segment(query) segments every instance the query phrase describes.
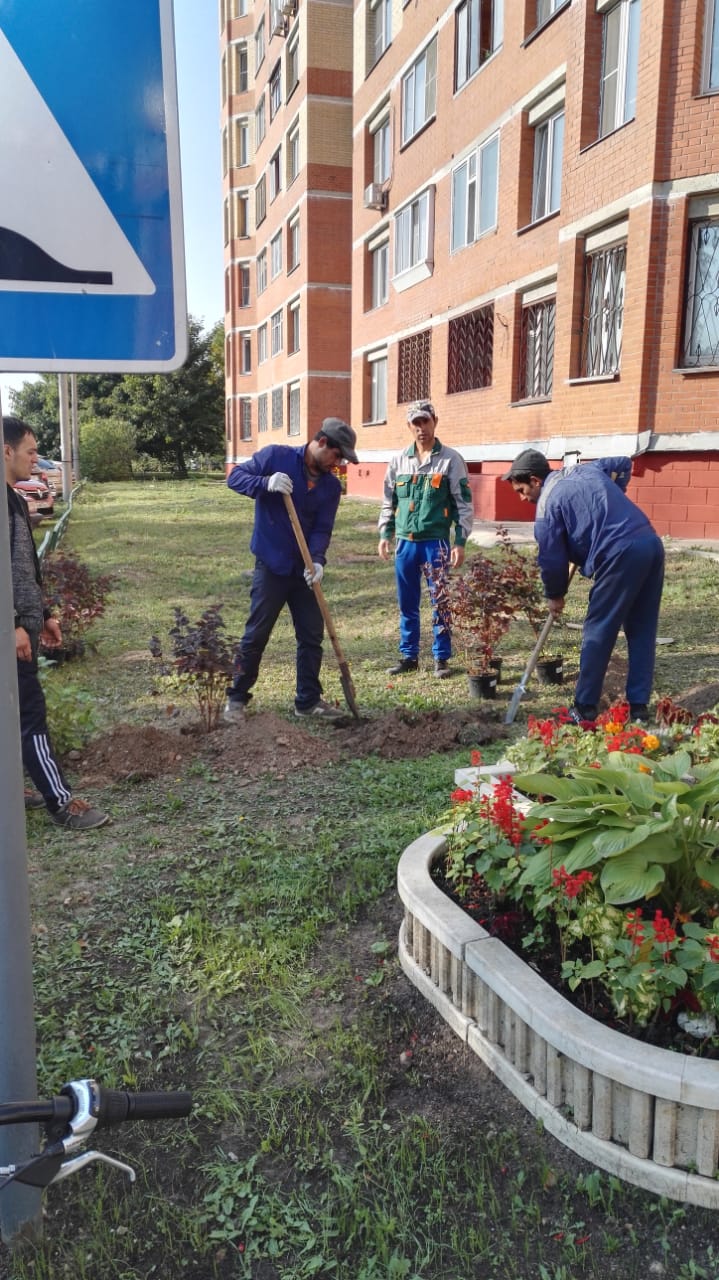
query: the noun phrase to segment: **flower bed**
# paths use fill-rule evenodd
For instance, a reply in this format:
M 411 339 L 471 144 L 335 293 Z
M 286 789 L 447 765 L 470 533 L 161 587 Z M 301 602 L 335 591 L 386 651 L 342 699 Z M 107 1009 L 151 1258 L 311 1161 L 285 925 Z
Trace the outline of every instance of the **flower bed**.
M 515 755 L 542 754 L 539 774 L 513 774 L 519 788 L 553 798 L 541 805 L 518 804 L 510 782 L 486 782 L 475 796 L 476 773 L 463 776 L 446 829 L 421 838 L 404 852 L 397 876 L 405 913 L 400 939 L 400 959 L 409 977 L 521 1101 L 564 1143 L 596 1164 L 647 1189 L 704 1206 L 719 1207 L 719 1064 L 699 1056 L 670 1052 L 599 1024 L 544 981 L 532 967 L 474 920 L 433 883 L 432 867 L 439 862 L 452 878 L 479 877 L 503 903 L 531 905 L 538 935 L 550 919 L 564 943 L 565 979 L 574 985 L 602 983 L 618 1014 L 641 1030 L 685 1004 L 685 1013 L 714 1016 L 719 982 L 715 925 L 717 762 L 706 758 L 716 738 L 717 722 L 705 719 L 704 726 L 681 726 L 675 719 L 659 736 L 627 724 L 625 716 L 587 730 L 543 722 L 516 746 Z M 517 762 L 493 768 L 494 775 L 517 769 Z M 644 917 L 636 900 L 652 903 Z

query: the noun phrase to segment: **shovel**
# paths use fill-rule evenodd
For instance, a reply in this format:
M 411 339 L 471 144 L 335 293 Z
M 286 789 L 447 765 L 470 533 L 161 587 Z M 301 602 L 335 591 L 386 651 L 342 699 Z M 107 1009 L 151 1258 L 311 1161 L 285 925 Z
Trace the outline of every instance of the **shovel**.
M 550 612 L 541 629 L 534 648 L 531 654 L 522 677 L 514 692 L 504 719 L 504 724 L 509 726 L 513 723 L 521 700 L 527 688 L 527 684 L 533 673 L 543 647 L 554 623 L 554 615 Z M 576 571 L 577 566 L 573 564 L 569 568 L 568 588 Z
M 319 582 L 311 585 L 318 604 L 339 665 L 342 689 L 347 704 L 355 718 L 360 719 L 355 690 L 349 668 L 339 642 L 325 596 Z M 292 498 L 287 494 L 282 495 L 306 568 L 314 573 L 314 564 Z

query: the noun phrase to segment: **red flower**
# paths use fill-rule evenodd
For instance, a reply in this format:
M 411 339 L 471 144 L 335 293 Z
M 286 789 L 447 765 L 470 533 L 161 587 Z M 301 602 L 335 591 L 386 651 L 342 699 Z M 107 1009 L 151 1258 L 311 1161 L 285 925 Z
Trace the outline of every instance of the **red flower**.
M 450 798 L 452 802 L 460 804 L 472 801 L 474 793 L 471 789 L 458 788 L 450 793 Z
M 638 908 L 634 911 L 630 911 L 626 912 L 625 929 L 627 935 L 637 945 L 641 944 L 644 940 L 642 916 L 642 909 Z
M 719 936 L 715 935 L 707 935 L 706 940 L 708 947 L 710 960 L 714 962 L 719 962 Z
M 677 935 L 669 920 L 663 916 L 661 910 L 656 910 L 654 917 L 653 926 L 655 939 L 657 942 L 666 946 L 676 939 Z
M 482 758 L 480 750 L 473 750 L 470 756 L 470 760 L 471 766 L 475 767 L 480 766 L 482 762 Z

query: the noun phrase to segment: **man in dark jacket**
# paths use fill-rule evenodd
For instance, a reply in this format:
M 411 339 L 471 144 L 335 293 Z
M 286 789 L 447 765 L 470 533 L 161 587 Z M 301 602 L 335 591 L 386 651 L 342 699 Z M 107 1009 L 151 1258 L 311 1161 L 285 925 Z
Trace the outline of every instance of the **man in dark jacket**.
M 351 427 L 337 418 L 326 418 L 313 440 L 302 446 L 269 445 L 233 468 L 227 483 L 236 493 L 255 499 L 255 518 L 250 548 L 256 558 L 251 591 L 251 609 L 236 659 L 236 672 L 225 709 L 225 718 L 231 722 L 241 719 L 258 676 L 261 659 L 282 607 L 289 606 L 297 641 L 295 715 L 335 719 L 344 714 L 323 700 L 320 676 L 324 622 L 312 586 L 321 580 L 341 494 L 341 483 L 332 472 L 343 459 L 357 464 L 356 435 Z M 313 572 L 306 568 L 283 500 L 286 494 L 291 496 L 313 560 Z
M 13 489 L 16 482 L 30 478 L 38 453 L 33 429 L 21 420 L 13 417 L 3 417 L 4 455 L 9 526 L 22 754 L 23 764 L 39 793 L 53 823 L 69 830 L 87 830 L 104 825 L 110 818 L 81 799 L 73 797 L 53 750 L 48 731 L 45 699 L 39 679 L 37 657 L 40 640 L 49 648 L 59 647 L 62 639 L 59 625 L 44 606 L 41 572 L 25 500 Z M 34 807 L 31 797 L 28 807 Z
M 538 547 L 538 562 L 550 612 L 559 617 L 564 607 L 570 564 L 575 563 L 583 575 L 593 579 L 583 634 L 579 674 L 571 713 L 574 720 L 592 720 L 596 716 L 608 663 L 620 629 L 624 629 L 628 651 L 626 694 L 633 721 L 645 721 L 653 681 L 657 630 L 664 575 L 664 546 L 647 518 L 624 494 L 631 475 L 631 458 L 610 457 L 560 470 L 551 470 L 544 454 L 531 448 L 520 453 L 505 476 L 521 499 L 537 504 L 534 532 Z

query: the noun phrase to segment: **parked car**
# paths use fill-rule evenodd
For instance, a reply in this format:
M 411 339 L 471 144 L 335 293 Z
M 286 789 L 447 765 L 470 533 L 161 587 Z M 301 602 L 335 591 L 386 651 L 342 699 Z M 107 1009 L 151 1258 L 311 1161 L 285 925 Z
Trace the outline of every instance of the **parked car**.
M 62 489 L 62 470 L 60 462 L 42 457 L 38 457 L 37 461 L 33 466 L 33 475 L 37 476 L 45 481 L 49 488 L 55 493 L 61 493 Z
M 52 490 L 41 477 L 34 476 L 26 481 L 18 481 L 14 487 L 16 491 L 24 498 L 28 505 L 30 516 L 48 516 L 53 514 L 55 496 Z

